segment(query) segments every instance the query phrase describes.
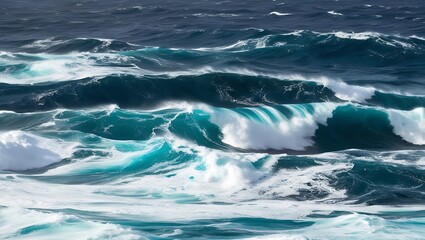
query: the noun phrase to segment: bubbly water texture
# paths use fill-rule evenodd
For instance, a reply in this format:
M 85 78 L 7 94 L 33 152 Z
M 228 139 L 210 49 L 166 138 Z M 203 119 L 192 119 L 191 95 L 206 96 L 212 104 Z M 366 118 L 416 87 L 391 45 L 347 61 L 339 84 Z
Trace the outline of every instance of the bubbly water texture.
M 43 1 L 39 2 L 2 0 L 0 6 L 0 88 L 0 239 L 402 239 L 423 239 L 425 235 L 425 95 L 425 4 L 421 1 L 298 1 L 142 1 L 131 0 L 103 1 Z

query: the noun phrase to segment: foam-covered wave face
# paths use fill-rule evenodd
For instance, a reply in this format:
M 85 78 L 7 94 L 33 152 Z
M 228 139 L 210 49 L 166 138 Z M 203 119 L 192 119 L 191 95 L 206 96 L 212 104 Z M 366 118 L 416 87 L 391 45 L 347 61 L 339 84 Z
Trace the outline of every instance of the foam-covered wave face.
M 402 137 L 407 141 L 419 145 L 425 145 L 425 108 L 417 108 L 410 111 L 389 111 L 389 118 L 394 128 L 394 132 L 398 135 Z
M 233 109 L 235 110 L 221 109 L 212 114 L 211 121 L 219 126 L 223 134 L 223 142 L 239 148 L 248 149 L 278 149 L 305 150 L 305 148 L 313 145 L 312 139 L 319 124 L 326 124 L 327 118 L 331 117 L 336 105 L 328 103 L 323 104 L 301 105 L 288 105 L 277 109 L 270 107 Z
M 71 156 L 72 147 L 65 147 L 61 144 L 49 139 L 38 137 L 34 135 L 20 131 L 10 131 L 6 132 L 0 133 L 0 170 L 24 170 L 44 167 L 62 160 L 67 157 Z
M 358 105 L 351 105 L 327 103 L 318 104 L 288 105 L 269 107 L 231 109 L 216 109 L 211 113 L 211 121 L 219 126 L 223 134 L 222 141 L 233 146 L 244 149 L 276 149 L 280 150 L 285 149 L 298 151 L 302 150 L 329 151 L 352 148 L 381 149 L 403 148 L 423 145 L 424 123 L 423 107 L 411 111 L 389 110 L 377 108 L 371 108 Z

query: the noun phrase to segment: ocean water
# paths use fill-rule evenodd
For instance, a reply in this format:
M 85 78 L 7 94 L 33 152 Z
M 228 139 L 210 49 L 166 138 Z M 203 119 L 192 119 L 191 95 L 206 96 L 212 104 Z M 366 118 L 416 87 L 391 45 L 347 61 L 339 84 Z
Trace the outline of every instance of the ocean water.
M 60 1 L 0 0 L 0 239 L 425 239 L 425 2 L 418 0 L 394 1 L 269 0 L 265 1 L 77 0 Z

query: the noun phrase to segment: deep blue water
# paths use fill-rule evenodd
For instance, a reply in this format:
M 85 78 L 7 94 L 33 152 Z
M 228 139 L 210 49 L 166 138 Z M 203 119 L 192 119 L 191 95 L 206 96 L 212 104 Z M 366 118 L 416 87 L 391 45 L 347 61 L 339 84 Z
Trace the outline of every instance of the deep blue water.
M 114 0 L 57 1 L 1 0 L 0 9 L 0 239 L 355 239 L 425 239 L 425 1 L 280 1 L 132 1 Z

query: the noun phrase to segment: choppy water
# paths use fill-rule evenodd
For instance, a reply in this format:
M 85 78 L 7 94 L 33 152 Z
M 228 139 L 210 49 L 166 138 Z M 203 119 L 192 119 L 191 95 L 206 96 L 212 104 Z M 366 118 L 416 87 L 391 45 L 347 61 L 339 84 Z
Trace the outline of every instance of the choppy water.
M 57 1 L 1 0 L 0 5 L 0 239 L 241 239 L 425 239 L 425 3 L 421 1 L 171 1 L 91 0 Z

